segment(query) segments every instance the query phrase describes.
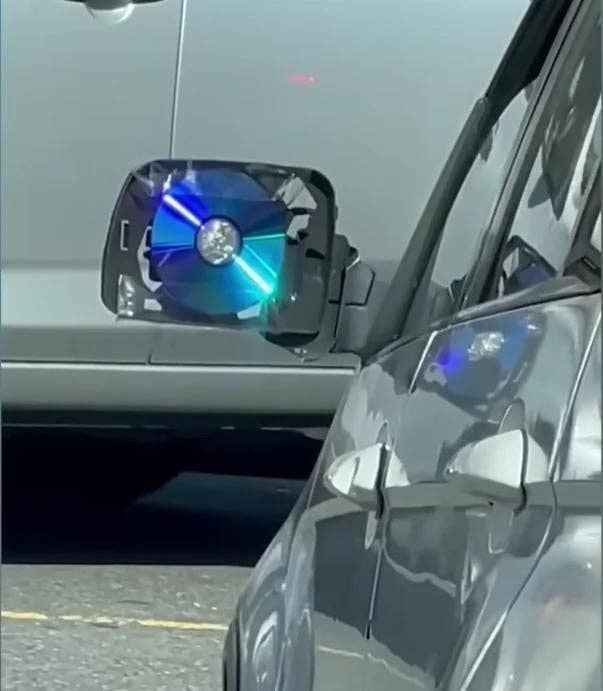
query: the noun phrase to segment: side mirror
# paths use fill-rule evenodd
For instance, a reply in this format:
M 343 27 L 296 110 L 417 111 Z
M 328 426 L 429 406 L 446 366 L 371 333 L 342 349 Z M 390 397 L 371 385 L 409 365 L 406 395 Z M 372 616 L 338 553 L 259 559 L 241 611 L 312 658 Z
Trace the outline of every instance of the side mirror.
M 162 160 L 146 164 L 128 175 L 114 209 L 104 252 L 102 274 L 102 300 L 106 307 L 120 318 L 195 325 L 253 329 L 270 339 L 296 349 L 320 339 L 322 348 L 327 351 L 333 343 L 346 268 L 358 262 L 356 254 L 343 237 L 335 235 L 336 206 L 333 188 L 325 176 L 314 170 L 261 164 L 195 160 Z

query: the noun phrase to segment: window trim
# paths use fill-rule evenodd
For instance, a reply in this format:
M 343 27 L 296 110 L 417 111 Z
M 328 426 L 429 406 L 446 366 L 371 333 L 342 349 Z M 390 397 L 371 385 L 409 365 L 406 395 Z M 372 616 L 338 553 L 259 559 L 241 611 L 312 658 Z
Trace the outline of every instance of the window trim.
M 596 249 L 591 241 L 594 228 L 597 218 L 601 213 L 601 158 L 598 163 L 584 196 L 584 201 L 579 211 L 573 230 L 573 244 L 563 268 L 563 275 L 578 275 L 580 269 L 598 275 L 595 279 L 600 285 L 601 257 L 601 252 Z
M 547 69 L 547 61 L 544 62 L 541 74 L 534 81 L 534 91 L 528 98 L 527 106 L 510 147 L 507 159 L 501 169 L 499 188 L 494 192 L 494 201 L 487 213 L 484 222 L 478 230 L 479 236 L 470 261 L 467 275 L 457 280 L 460 288 L 457 295 L 451 295 L 452 306 L 450 315 L 433 319 L 426 324 L 425 328 L 429 329 L 431 325 L 450 318 L 463 307 L 464 288 L 468 277 L 472 274 L 482 255 L 482 246 L 485 241 L 490 229 L 501 192 L 506 185 L 525 134 L 544 83 L 545 70 Z M 434 266 L 437 261 L 449 220 L 465 184 L 480 154 L 481 147 L 509 106 L 522 93 L 520 89 L 512 98 L 488 131 L 484 133 L 482 141 L 470 166 L 462 180 L 455 198 L 442 225 L 438 239 L 428 263 L 423 277 L 420 281 L 415 297 L 408 311 L 407 319 L 413 312 L 413 307 L 421 289 L 427 290 L 431 284 Z
M 600 310 L 594 322 L 588 343 L 583 355 L 574 385 L 570 397 L 562 427 L 563 433 L 563 437 L 567 435 L 572 421 L 577 399 L 580 393 L 585 374 L 591 361 L 594 356 L 595 348 L 601 345 L 601 339 L 600 335 L 601 325 L 601 312 Z M 552 482 L 557 483 L 562 481 L 561 474 L 561 455 L 558 448 L 552 460 L 551 470 L 549 476 Z
M 483 243 L 473 270 L 469 275 L 462 291 L 460 308 L 464 309 L 487 302 L 495 302 L 503 298 L 486 298 L 485 295 L 499 266 L 502 252 L 517 213 L 518 208 L 533 161 L 533 147 L 535 138 L 541 127 L 549 102 L 567 63 L 575 54 L 575 38 L 590 25 L 600 11 L 594 0 L 579 0 L 577 9 L 567 20 L 562 36 L 558 36 L 557 46 L 553 46 L 548 59 L 549 63 L 547 72 L 543 67 L 542 83 L 515 151 L 510 158 L 512 162 L 491 216 L 491 221 L 483 235 Z

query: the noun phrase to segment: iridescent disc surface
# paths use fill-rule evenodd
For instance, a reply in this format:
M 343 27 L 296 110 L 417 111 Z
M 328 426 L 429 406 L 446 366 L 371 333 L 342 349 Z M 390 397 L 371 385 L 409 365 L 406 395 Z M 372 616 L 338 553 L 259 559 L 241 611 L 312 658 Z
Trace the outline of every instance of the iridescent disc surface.
M 286 239 L 287 210 L 282 202 L 270 199 L 263 188 L 248 175 L 236 169 L 218 168 L 197 171 L 191 179 L 176 183 L 165 190 L 153 221 L 151 232 L 151 262 L 164 290 L 173 299 L 190 310 L 209 315 L 237 314 L 261 303 L 274 294 L 283 262 Z M 198 234 L 214 226 L 211 219 L 225 219 L 238 229 L 240 236 L 240 245 L 233 260 L 223 265 L 213 266 L 202 258 L 199 249 L 204 244 Z

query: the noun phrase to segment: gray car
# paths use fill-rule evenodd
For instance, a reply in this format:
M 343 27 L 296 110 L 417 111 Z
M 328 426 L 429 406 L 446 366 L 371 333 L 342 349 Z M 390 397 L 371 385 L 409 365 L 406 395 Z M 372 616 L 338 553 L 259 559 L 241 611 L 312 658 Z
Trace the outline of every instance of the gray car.
M 404 261 L 363 352 L 363 365 L 341 404 L 311 478 L 291 515 L 262 557 L 240 599 L 224 650 L 224 686 L 229 691 L 340 689 L 345 691 L 442 689 L 526 691 L 530 689 L 593 691 L 601 688 L 601 451 L 600 150 L 601 66 L 600 3 L 589 0 L 568 2 L 534 2 L 494 79 L 472 113 L 441 176 Z M 526 112 L 512 148 L 497 152 L 497 140 L 512 108 Z M 491 159 L 503 154 L 508 162 L 501 182 L 488 178 Z M 490 194 L 474 193 L 483 184 Z

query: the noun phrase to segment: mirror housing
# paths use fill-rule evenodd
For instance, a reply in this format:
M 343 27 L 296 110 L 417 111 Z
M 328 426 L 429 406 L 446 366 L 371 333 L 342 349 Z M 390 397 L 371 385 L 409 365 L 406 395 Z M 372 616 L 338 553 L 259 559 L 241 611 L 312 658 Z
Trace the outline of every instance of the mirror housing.
M 357 254 L 344 237 L 335 234 L 336 208 L 334 190 L 325 176 L 312 169 L 252 163 L 197 160 L 158 160 L 146 164 L 128 174 L 113 212 L 103 256 L 101 294 L 104 305 L 120 319 L 256 330 L 269 340 L 309 356 L 319 356 L 334 348 L 339 308 L 343 298 L 346 270 L 358 264 Z

